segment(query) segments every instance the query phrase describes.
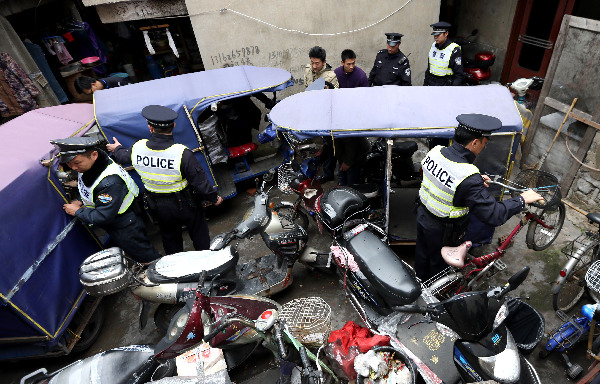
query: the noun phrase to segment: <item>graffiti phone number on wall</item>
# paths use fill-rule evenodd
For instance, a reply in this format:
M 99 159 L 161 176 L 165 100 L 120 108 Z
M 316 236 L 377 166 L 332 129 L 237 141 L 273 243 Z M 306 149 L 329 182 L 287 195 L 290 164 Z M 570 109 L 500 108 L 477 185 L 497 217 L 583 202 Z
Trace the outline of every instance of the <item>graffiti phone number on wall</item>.
M 215 65 L 220 64 L 229 63 L 233 61 L 243 62 L 247 62 L 249 60 L 243 60 L 243 59 L 260 53 L 260 50 L 258 46 L 248 46 L 237 49 L 231 49 L 231 52 L 221 52 L 216 55 L 211 55 L 212 64 Z

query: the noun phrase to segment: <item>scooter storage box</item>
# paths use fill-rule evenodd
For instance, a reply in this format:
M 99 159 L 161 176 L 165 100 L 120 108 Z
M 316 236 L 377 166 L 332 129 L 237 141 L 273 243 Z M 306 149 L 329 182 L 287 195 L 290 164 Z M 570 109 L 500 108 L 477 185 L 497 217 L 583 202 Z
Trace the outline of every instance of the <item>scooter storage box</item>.
M 337 230 L 341 228 L 345 220 L 352 219 L 362 219 L 366 217 L 370 209 L 367 198 L 361 193 L 349 187 L 336 187 L 324 193 L 318 202 L 319 214 L 322 220 L 323 224 L 332 230 Z
M 117 247 L 112 247 L 96 253 L 84 260 L 79 270 L 79 277 L 81 283 L 88 294 L 99 297 L 104 296 L 121 291 L 128 286 L 130 279 L 130 273 L 125 264 L 121 249 Z

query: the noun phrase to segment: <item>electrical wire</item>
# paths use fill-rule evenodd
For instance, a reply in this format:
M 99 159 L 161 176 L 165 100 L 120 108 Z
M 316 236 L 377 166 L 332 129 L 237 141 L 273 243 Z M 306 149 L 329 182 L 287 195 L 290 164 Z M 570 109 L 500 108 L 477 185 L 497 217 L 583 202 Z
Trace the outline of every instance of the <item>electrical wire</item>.
M 257 18 L 229 8 L 223 8 L 219 10 L 203 12 L 194 15 L 207 14 L 221 12 L 219 13 L 224 13 L 228 11 L 243 17 L 268 26 L 285 32 L 296 33 L 308 36 L 335 36 L 359 32 L 372 27 L 386 20 L 400 11 L 414 0 L 407 0 L 404 4 L 386 16 L 379 20 L 375 22 L 365 26 L 351 30 L 347 31 L 331 33 L 313 33 L 292 29 L 284 28 Z

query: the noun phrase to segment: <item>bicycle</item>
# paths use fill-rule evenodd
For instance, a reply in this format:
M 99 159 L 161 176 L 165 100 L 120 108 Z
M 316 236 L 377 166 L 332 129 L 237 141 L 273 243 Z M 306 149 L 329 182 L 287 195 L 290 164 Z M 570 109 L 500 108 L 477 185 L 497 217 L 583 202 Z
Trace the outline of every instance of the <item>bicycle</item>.
M 450 266 L 427 281 L 423 283 L 437 298 L 446 298 L 462 292 L 473 290 L 496 273 L 507 267 L 501 260 L 515 237 L 524 227 L 528 226 L 526 241 L 528 248 L 538 251 L 548 248 L 558 236 L 565 220 L 565 207 L 561 200 L 561 194 L 557 179 L 554 175 L 538 170 L 525 170 L 518 174 L 514 181 L 498 181 L 502 177 L 496 176 L 488 183 L 497 185 L 504 189 L 501 193 L 510 193 L 513 197 L 518 195 L 527 189 L 532 189 L 541 194 L 544 199 L 529 205 L 523 212 L 523 216 L 517 225 L 494 252 L 478 257 L 466 256 L 471 245 L 468 241 L 457 247 L 444 247 L 441 254 Z
M 584 277 L 589 266 L 598 259 L 600 248 L 600 228 L 595 232 L 591 231 L 586 231 L 568 244 L 560 251 L 568 257 L 567 262 L 560 271 L 552 286 L 553 300 L 553 307 L 555 311 L 569 312 L 576 306 L 586 292 L 596 302 L 600 302 L 600 295 L 589 289 L 585 282 Z M 600 213 L 590 213 L 586 215 L 591 224 L 600 224 Z
M 596 330 L 599 313 L 598 304 L 584 304 L 581 310 L 583 316 L 578 318 L 574 316 L 570 318 L 563 312 L 559 310 L 555 313 L 565 322 L 550 332 L 545 348 L 539 352 L 539 357 L 544 358 L 554 351 L 559 351 L 567 366 L 567 374 L 569 378 L 574 379 L 583 372 L 583 368 L 578 364 L 571 363 L 566 353 L 576 345 L 587 333 L 588 337 L 587 354 L 588 358 L 594 359 L 600 362 L 600 356 L 597 355 L 600 348 L 600 336 Z M 595 292 L 598 296 L 600 293 L 600 261 L 596 261 L 589 266 L 584 279 L 589 290 Z

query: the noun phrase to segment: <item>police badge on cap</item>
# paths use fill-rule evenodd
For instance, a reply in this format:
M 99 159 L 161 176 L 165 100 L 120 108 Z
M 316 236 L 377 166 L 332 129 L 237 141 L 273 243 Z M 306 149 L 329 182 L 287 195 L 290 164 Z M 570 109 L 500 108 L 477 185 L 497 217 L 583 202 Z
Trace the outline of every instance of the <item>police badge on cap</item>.
M 440 22 L 429 25 L 433 28 L 433 33 L 432 31 L 431 35 L 436 35 L 436 36 L 443 33 L 448 32 L 451 27 L 450 23 L 440 21 Z
M 392 47 L 393 47 L 400 43 L 401 42 L 401 38 L 403 35 L 404 34 L 396 33 L 385 33 L 385 34 L 387 38 L 387 44 Z

